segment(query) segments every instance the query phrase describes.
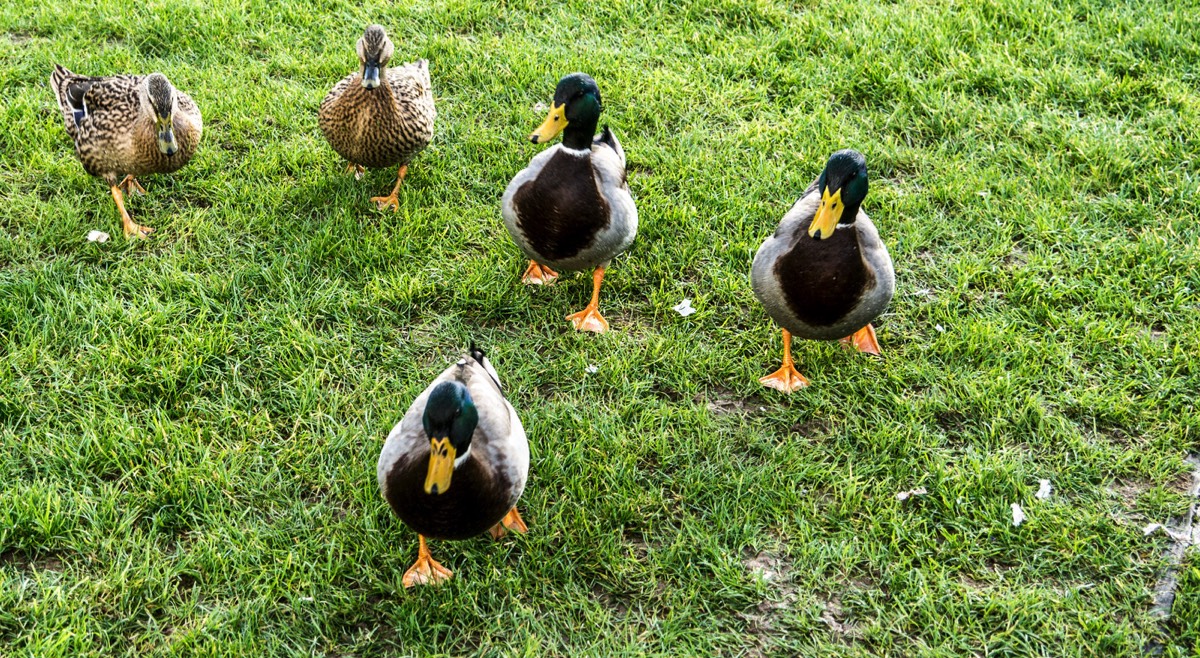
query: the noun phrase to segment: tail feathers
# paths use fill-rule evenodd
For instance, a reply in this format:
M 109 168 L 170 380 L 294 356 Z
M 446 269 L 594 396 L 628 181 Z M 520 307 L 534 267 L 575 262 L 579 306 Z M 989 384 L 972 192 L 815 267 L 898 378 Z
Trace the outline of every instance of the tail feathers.
M 91 81 L 76 75 L 61 65 L 56 64 L 51 76 L 51 84 L 56 94 L 60 106 L 65 116 L 69 114 L 76 126 L 87 116 L 87 109 L 85 101 L 85 94 L 91 86 Z
M 601 133 L 594 138 L 594 143 L 599 144 L 604 144 L 614 148 L 618 147 L 616 139 L 608 125 L 604 125 Z
M 486 365 L 485 362 L 486 355 L 484 351 L 476 345 L 474 341 L 471 341 L 469 349 L 469 354 L 471 357 L 482 365 Z
M 468 353 L 470 357 L 483 367 L 495 384 L 498 390 L 503 391 L 503 386 L 496 371 L 486 357 L 484 350 L 479 347 L 472 341 L 470 345 Z
M 68 69 L 56 63 L 50 77 L 51 86 L 59 100 L 60 105 L 62 104 L 66 95 L 66 91 L 68 80 L 74 75 Z
M 424 59 L 407 64 L 403 67 L 411 72 L 412 77 L 422 84 L 423 89 L 427 91 L 431 89 L 431 80 L 428 65 L 428 60 Z
M 624 167 L 626 160 L 624 152 L 618 140 L 610 129 L 608 125 L 604 125 L 601 133 L 594 137 L 593 144 L 598 145 L 604 145 L 610 147 L 617 153 L 622 167 Z

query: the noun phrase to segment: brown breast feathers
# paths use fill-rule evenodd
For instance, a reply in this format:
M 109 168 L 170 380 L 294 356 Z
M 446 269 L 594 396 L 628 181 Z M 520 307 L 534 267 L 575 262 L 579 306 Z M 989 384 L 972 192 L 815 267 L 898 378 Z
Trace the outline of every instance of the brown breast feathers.
M 610 207 L 600 192 L 593 170 L 590 156 L 580 157 L 559 150 L 546 164 L 536 178 L 524 184 L 514 195 L 513 202 L 517 210 L 517 225 L 538 255 L 550 261 L 574 257 L 591 244 L 598 233 L 608 226 L 610 219 Z
M 428 467 L 428 450 L 423 455 L 398 461 L 388 475 L 387 492 L 388 502 L 401 520 L 416 532 L 436 539 L 459 540 L 476 536 L 498 523 L 509 510 L 510 483 L 503 474 L 503 469 L 483 464 L 477 459 L 472 459 L 454 471 L 449 489 L 438 495 L 424 493 L 424 483 Z
M 791 250 L 777 260 L 775 270 L 789 308 L 804 323 L 814 326 L 827 326 L 835 324 L 847 314 L 860 302 L 863 292 L 874 285 L 874 276 L 866 267 L 859 248 L 856 229 L 843 228 L 836 230 L 831 237 L 821 240 L 808 236 L 809 219 L 796 232 L 798 236 Z

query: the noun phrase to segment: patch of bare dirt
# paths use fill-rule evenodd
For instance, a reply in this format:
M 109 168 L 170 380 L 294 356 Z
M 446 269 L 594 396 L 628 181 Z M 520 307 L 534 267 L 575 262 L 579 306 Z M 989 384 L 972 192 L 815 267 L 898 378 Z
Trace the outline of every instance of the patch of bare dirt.
M 956 410 L 939 411 L 935 415 L 935 419 L 939 427 L 944 431 L 950 433 L 958 433 L 964 429 L 966 421 L 966 416 Z
M 820 620 L 828 626 L 837 636 L 847 638 L 860 638 L 861 633 L 856 624 L 847 621 L 847 616 L 842 608 L 840 596 L 834 594 L 827 600 L 822 602 L 824 609 L 820 616 Z
M 1105 489 L 1109 494 L 1119 498 L 1123 506 L 1131 510 L 1135 508 L 1137 499 L 1141 495 L 1154 487 L 1154 483 L 1147 480 L 1118 480 Z
M 695 402 L 706 402 L 706 409 L 715 415 L 736 414 L 745 414 L 757 412 L 766 407 L 766 401 L 758 395 L 752 395 L 748 397 L 742 397 L 732 390 L 724 388 L 716 388 L 708 393 L 706 397 L 697 397 Z
M 24 551 L 13 549 L 0 553 L 0 567 L 9 566 L 22 571 L 33 572 L 49 571 L 58 572 L 63 572 L 63 562 L 53 553 L 48 553 L 40 556 Z
M 598 586 L 592 586 L 592 598 L 609 610 L 616 616 L 622 618 L 626 616 L 628 609 L 628 605 L 620 598 L 604 590 Z
M 965 587 L 972 590 L 980 591 L 991 588 L 991 584 L 985 581 L 979 580 L 964 572 L 959 574 L 959 582 Z
M 813 417 L 796 423 L 792 425 L 791 432 L 805 437 L 820 437 L 827 436 L 832 428 L 832 424 L 830 420 L 822 417 Z
M 651 551 L 660 548 L 659 542 L 647 541 L 639 530 L 626 528 L 623 533 L 623 537 L 626 543 L 632 547 L 635 557 L 640 561 L 645 561 Z
M 1009 254 L 1004 257 L 1003 261 L 1005 266 L 1011 269 L 1020 267 L 1026 264 L 1027 260 L 1027 252 L 1019 245 L 1014 245 Z
M 782 612 L 791 609 L 796 603 L 798 597 L 796 584 L 791 576 L 792 562 L 779 552 L 769 551 L 761 551 L 746 558 L 742 563 L 749 573 L 762 579 L 769 588 L 768 596 L 751 610 L 738 614 L 748 625 L 748 631 L 756 647 L 749 652 L 750 656 L 765 656 L 769 648 L 774 644 L 773 639 L 785 636 L 788 631 Z
M 792 561 L 780 551 L 765 550 L 746 557 L 743 563 L 748 572 L 762 579 L 768 588 L 768 596 L 752 609 L 738 615 L 748 623 L 748 632 L 754 639 L 755 647 L 747 653 L 751 656 L 774 655 L 774 639 L 785 637 L 791 632 L 786 613 L 802 603 Z M 842 602 L 842 593 L 835 592 L 826 596 L 816 595 L 816 602 L 821 608 L 818 620 L 827 626 L 837 641 L 851 642 L 861 637 L 861 630 L 845 609 Z M 875 584 L 866 580 L 849 582 L 847 591 L 873 588 Z

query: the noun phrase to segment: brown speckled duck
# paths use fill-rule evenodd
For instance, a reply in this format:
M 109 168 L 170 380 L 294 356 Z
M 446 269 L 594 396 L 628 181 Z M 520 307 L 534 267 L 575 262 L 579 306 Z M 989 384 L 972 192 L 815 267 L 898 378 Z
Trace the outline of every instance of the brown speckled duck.
M 515 506 L 524 491 L 529 465 L 529 448 L 523 427 L 514 408 L 504 397 L 498 375 L 482 350 L 473 345 L 467 354 L 444 371 L 416 398 L 401 421 L 391 430 L 377 462 L 377 479 L 380 490 L 396 515 L 419 535 L 418 559 L 402 578 L 405 587 L 421 584 L 434 584 L 449 579 L 453 573 L 432 559 L 425 537 L 450 540 L 467 539 L 489 530 L 494 538 L 502 536 L 506 529 L 524 533 L 527 529 Z
M 427 59 L 395 68 L 387 68 L 395 48 L 380 25 L 369 25 L 356 46 L 361 68 L 338 82 L 321 103 L 319 110 L 319 127 L 334 150 L 349 161 L 347 169 L 361 179 L 364 167 L 383 168 L 399 165 L 396 184 L 388 197 L 371 197 L 381 210 L 392 207 L 394 212 L 399 209 L 398 192 L 411 160 L 430 143 L 434 133 L 435 110 Z
M 600 135 L 595 133 L 602 108 L 600 92 L 594 78 L 583 73 L 573 73 L 563 77 L 557 85 L 548 117 L 529 139 L 535 144 L 547 142 L 562 132 L 562 143 L 540 152 L 510 182 L 502 198 L 502 217 L 512 238 L 530 261 L 521 281 L 528 284 L 551 284 L 558 276 L 557 270 L 593 269 L 593 291 L 590 303 L 582 311 L 566 316 L 577 330 L 603 333 L 610 327 L 598 310 L 600 288 L 609 262 L 632 244 L 638 229 L 638 214 L 626 180 L 625 153 L 613 133 L 606 126 Z
M 878 232 L 861 207 L 869 189 L 865 156 L 855 150 L 841 150 L 831 155 L 823 171 L 782 220 L 774 235 L 764 242 L 754 257 L 751 275 L 753 290 L 774 321 L 782 327 L 784 351 L 782 368 L 759 380 L 766 386 L 788 392 L 808 385 L 808 380 L 795 369 L 791 353 L 791 335 L 814 340 L 839 340 L 864 353 L 881 354 L 871 322 L 883 312 L 893 296 L 895 282 L 892 262 Z
M 87 173 L 105 180 L 121 215 L 125 235 L 146 238 L 155 229 L 133 223 L 125 207 L 124 194 L 145 193 L 135 176 L 173 172 L 186 164 L 194 154 L 201 139 L 202 119 L 198 107 L 188 95 L 178 90 L 160 72 L 144 76 L 122 75 L 106 77 L 88 77 L 75 74 L 56 64 L 50 80 L 62 112 L 67 132 L 74 142 L 77 155 Z

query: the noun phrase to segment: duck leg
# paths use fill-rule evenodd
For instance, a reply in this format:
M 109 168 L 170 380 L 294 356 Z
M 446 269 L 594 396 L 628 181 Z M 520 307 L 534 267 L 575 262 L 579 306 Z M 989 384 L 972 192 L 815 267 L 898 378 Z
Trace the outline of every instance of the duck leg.
M 379 210 L 386 210 L 390 205 L 393 209 L 393 212 L 398 212 L 399 206 L 398 194 L 401 184 L 405 177 L 408 169 L 407 165 L 401 165 L 398 170 L 397 179 L 393 190 L 389 196 L 385 197 L 372 197 L 371 200 L 377 203 Z
M 593 291 L 590 303 L 581 311 L 567 316 L 566 319 L 571 320 L 575 329 L 582 331 L 589 331 L 597 333 L 605 333 L 609 328 L 607 321 L 603 318 L 598 309 L 599 294 L 606 268 L 602 266 L 595 269 L 593 275 Z
M 345 171 L 347 173 L 353 173 L 355 180 L 361 180 L 363 177 L 366 169 L 361 165 L 356 164 L 352 162 L 348 162 Z
M 125 195 L 133 195 L 135 192 L 141 195 L 145 195 L 146 191 L 140 184 L 132 174 L 126 176 L 118 186 L 122 190 Z
M 439 584 L 450 579 L 453 573 L 439 563 L 433 560 L 423 535 L 418 535 L 419 539 L 418 557 L 416 561 L 404 574 L 402 583 L 405 588 L 409 588 L 415 585 Z
M 877 340 L 875 332 L 871 324 L 868 324 L 850 336 L 840 339 L 840 342 L 844 345 L 855 349 L 860 352 L 871 354 L 877 356 L 881 356 L 881 349 Z
M 123 195 L 120 186 L 113 184 L 110 188 L 111 193 L 120 213 L 122 220 L 124 233 L 126 237 L 136 236 L 143 239 L 147 238 L 155 229 L 145 226 L 140 226 L 132 221 L 125 207 Z
M 546 266 L 530 260 L 528 266 L 521 279 L 522 283 L 536 285 L 549 285 L 558 277 L 558 273 Z
M 764 385 L 787 393 L 809 385 L 809 380 L 795 369 L 791 353 L 791 334 L 784 328 L 782 332 L 783 340 L 783 366 L 775 372 L 758 380 Z
M 506 534 L 506 528 L 520 534 L 527 532 L 528 528 L 521 517 L 516 507 L 513 507 L 498 524 L 488 530 L 493 539 L 498 539 L 502 537 Z

